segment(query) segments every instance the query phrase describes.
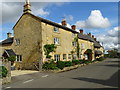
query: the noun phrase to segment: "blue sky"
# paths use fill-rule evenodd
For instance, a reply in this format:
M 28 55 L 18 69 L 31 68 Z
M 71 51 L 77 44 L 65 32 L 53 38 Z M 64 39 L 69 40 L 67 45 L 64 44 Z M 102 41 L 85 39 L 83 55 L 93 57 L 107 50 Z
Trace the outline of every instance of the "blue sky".
M 104 43 L 106 49 L 114 48 L 115 47 L 120 46 L 118 45 L 116 46 L 116 38 L 114 38 L 114 42 L 109 42 L 108 38 L 112 38 L 111 35 L 111 34 L 115 33 L 116 36 L 116 32 L 120 30 L 116 30 L 116 29 L 118 26 L 118 3 L 116 2 L 72 2 L 52 3 L 46 2 L 48 3 L 42 3 L 38 2 L 36 3 L 31 3 L 32 7 L 32 13 L 36 15 L 47 19 L 55 22 L 60 23 L 64 16 L 65 18 L 66 16 L 67 22 L 70 26 L 71 25 L 75 24 L 76 25 L 78 30 L 82 28 L 83 30 L 84 28 L 85 33 L 89 33 L 90 32 L 95 35 L 98 39 L 99 41 Z M 13 34 L 13 30 L 12 29 L 15 24 L 19 18 L 22 14 L 23 8 L 24 3 L 19 3 L 21 2 L 15 3 L 11 3 L 5 2 L 7 3 L 3 3 L 3 6 L 4 10 L 2 11 L 3 15 L 2 19 L 2 38 L 0 38 L 0 40 L 6 39 L 7 37 L 6 33 L 8 32 L 12 32 Z M 95 26 L 91 25 L 87 26 L 88 24 L 87 22 L 90 22 L 91 19 L 89 21 L 88 18 L 93 18 L 94 19 L 97 14 L 99 18 L 101 13 L 101 21 L 102 19 L 104 23 L 101 24 L 101 25 L 105 23 L 107 25 L 103 27 L 97 25 Z M 85 24 L 82 26 L 78 24 L 82 24 L 80 23 Z M 86 23 L 82 23 L 81 21 L 85 21 Z M 99 22 L 100 21 L 96 22 L 99 23 Z M 107 17 L 107 21 L 106 19 Z M 110 26 L 109 24 L 110 22 Z M 114 37 L 116 37 L 115 35 Z M 106 38 L 107 36 L 107 40 Z

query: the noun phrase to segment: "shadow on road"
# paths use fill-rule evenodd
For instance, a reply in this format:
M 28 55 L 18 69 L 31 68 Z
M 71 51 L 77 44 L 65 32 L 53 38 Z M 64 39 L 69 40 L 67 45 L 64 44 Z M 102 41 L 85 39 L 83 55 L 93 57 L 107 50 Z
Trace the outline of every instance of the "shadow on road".
M 105 80 L 98 79 L 90 78 L 79 77 L 77 78 L 72 78 L 75 79 L 85 81 L 95 83 L 104 85 L 108 86 L 117 87 L 118 89 L 119 85 L 118 87 L 119 83 L 118 85 L 118 79 L 120 76 L 118 74 L 119 71 L 118 71 L 112 75 L 109 79 Z

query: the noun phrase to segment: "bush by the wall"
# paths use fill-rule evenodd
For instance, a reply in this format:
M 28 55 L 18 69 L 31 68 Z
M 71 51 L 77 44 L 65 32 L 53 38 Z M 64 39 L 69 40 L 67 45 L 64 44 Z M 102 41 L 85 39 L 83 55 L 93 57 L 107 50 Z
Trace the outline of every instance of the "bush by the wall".
M 10 56 L 9 58 L 8 56 L 8 61 L 14 62 L 16 59 L 16 57 L 14 56 Z
M 9 71 L 5 68 L 7 67 L 1 66 L 0 67 L 0 77 L 2 77 L 2 78 L 7 76 L 8 72 Z
M 72 62 L 70 61 L 65 61 L 65 67 L 69 67 L 72 66 Z
M 57 65 L 55 63 L 51 62 L 45 62 L 42 67 L 44 69 L 49 70 L 53 70 L 58 69 Z
M 103 61 L 104 59 L 104 57 L 100 57 L 100 58 L 95 59 L 98 61 Z
M 79 60 L 80 65 L 81 64 L 85 62 L 85 60 Z
M 65 66 L 65 62 L 63 61 L 57 61 L 57 67 L 61 69 L 63 69 Z
M 73 65 L 81 64 L 80 63 L 80 61 L 78 60 L 72 60 Z
M 92 61 L 86 60 L 83 62 L 86 64 L 92 63 Z

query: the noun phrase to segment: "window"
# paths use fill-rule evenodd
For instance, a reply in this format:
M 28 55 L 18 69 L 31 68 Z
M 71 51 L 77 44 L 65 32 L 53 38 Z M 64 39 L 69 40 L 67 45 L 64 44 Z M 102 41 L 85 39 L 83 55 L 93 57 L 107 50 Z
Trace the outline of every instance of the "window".
M 85 47 L 84 43 L 81 44 L 81 49 L 84 49 Z
M 59 54 L 55 54 L 54 57 L 55 62 L 56 61 L 60 61 L 60 55 Z
M 54 32 L 59 32 L 59 28 L 58 27 L 54 27 Z
M 71 57 L 71 54 L 68 54 L 68 58 L 70 61 Z
M 21 44 L 20 43 L 20 39 L 15 39 L 16 46 L 17 45 Z
M 59 46 L 60 42 L 59 38 L 54 38 L 54 44 L 58 44 Z
M 77 55 L 75 53 L 73 56 L 74 61 L 75 60 L 77 59 Z
M 63 60 L 66 60 L 66 54 L 63 54 Z
M 22 55 L 17 55 L 16 57 L 16 61 L 21 62 L 22 60 Z
M 76 46 L 76 42 L 74 42 L 76 41 L 72 42 L 72 44 L 75 48 Z

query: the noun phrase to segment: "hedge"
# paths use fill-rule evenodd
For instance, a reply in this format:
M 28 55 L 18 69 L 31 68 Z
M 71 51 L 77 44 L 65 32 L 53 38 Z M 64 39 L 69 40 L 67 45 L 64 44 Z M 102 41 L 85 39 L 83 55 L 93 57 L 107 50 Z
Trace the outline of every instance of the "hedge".
M 70 61 L 65 61 L 65 67 L 69 67 L 72 66 L 72 62 Z

